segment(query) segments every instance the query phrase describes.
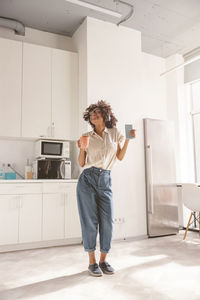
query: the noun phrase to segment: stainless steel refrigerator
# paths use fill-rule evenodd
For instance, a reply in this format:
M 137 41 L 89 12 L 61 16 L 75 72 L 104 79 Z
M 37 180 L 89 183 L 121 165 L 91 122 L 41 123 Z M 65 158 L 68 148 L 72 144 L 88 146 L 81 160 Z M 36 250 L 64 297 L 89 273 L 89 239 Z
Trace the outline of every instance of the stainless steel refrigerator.
M 152 119 L 146 118 L 148 119 L 144 119 L 144 139 L 145 149 L 146 183 L 147 213 L 147 228 L 148 236 L 151 237 L 173 234 L 177 233 L 179 228 L 178 219 L 178 193 L 176 183 L 175 147 L 175 142 L 174 125 L 172 121 Z

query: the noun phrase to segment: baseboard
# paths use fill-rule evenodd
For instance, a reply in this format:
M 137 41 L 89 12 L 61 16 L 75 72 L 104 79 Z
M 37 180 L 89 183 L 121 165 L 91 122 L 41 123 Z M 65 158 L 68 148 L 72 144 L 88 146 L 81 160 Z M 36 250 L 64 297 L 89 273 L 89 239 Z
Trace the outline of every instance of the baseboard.
M 126 241 L 137 241 L 146 239 L 149 237 L 146 235 L 141 235 L 137 236 L 133 236 L 121 238 L 117 238 L 113 239 L 112 243 L 113 242 Z
M 78 244 L 80 245 L 82 241 L 82 239 L 80 238 L 68 238 L 70 239 L 52 240 L 48 241 L 44 241 L 28 243 L 24 243 L 7 245 L 0 246 L 0 253 L 6 252 L 17 251 L 28 250 L 32 249 L 43 248 L 59 246 L 73 245 Z

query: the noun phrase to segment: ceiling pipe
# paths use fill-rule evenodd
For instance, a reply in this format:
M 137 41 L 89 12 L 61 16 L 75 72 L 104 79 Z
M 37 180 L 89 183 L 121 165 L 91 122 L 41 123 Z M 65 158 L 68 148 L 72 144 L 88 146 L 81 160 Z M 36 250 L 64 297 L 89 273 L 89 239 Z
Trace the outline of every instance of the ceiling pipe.
M 8 28 L 14 30 L 14 31 L 16 35 L 20 35 L 25 36 L 25 28 L 24 24 L 16 20 L 8 18 L 2 17 L 0 17 L 0 27 L 3 27 Z
M 134 11 L 134 6 L 129 3 L 126 2 L 121 0 L 114 0 L 112 1 L 116 2 L 117 5 L 120 3 L 129 7 L 130 8 L 130 12 L 120 21 L 117 23 L 117 27 L 118 26 L 122 23 L 128 20 L 133 15 Z

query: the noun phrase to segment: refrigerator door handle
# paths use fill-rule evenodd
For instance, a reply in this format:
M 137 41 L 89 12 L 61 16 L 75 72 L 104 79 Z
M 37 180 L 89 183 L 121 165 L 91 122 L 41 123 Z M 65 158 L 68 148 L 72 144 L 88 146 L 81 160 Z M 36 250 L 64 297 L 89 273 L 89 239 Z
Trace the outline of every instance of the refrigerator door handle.
M 153 182 L 152 165 L 152 155 L 151 146 L 149 145 L 147 145 L 147 159 L 149 167 L 148 168 L 148 193 L 149 197 L 148 202 L 148 213 L 152 214 L 154 213 L 153 208 L 154 210 L 153 196 L 154 198 L 153 191 Z

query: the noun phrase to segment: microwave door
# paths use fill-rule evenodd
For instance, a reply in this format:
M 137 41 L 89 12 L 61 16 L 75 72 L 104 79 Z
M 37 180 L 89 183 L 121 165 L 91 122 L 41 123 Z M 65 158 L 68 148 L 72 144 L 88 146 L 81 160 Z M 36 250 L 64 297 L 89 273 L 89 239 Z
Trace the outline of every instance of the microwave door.
M 57 142 L 49 142 L 45 141 L 45 143 L 43 140 L 42 145 L 41 154 L 45 156 L 49 156 L 60 157 L 62 156 L 62 151 L 63 143 Z
M 65 166 L 64 161 L 60 160 L 55 160 L 53 161 L 52 159 L 52 179 L 64 179 L 64 168 Z
M 38 179 L 47 179 L 49 178 L 49 174 L 51 166 L 51 162 L 48 160 L 39 160 L 38 163 Z

